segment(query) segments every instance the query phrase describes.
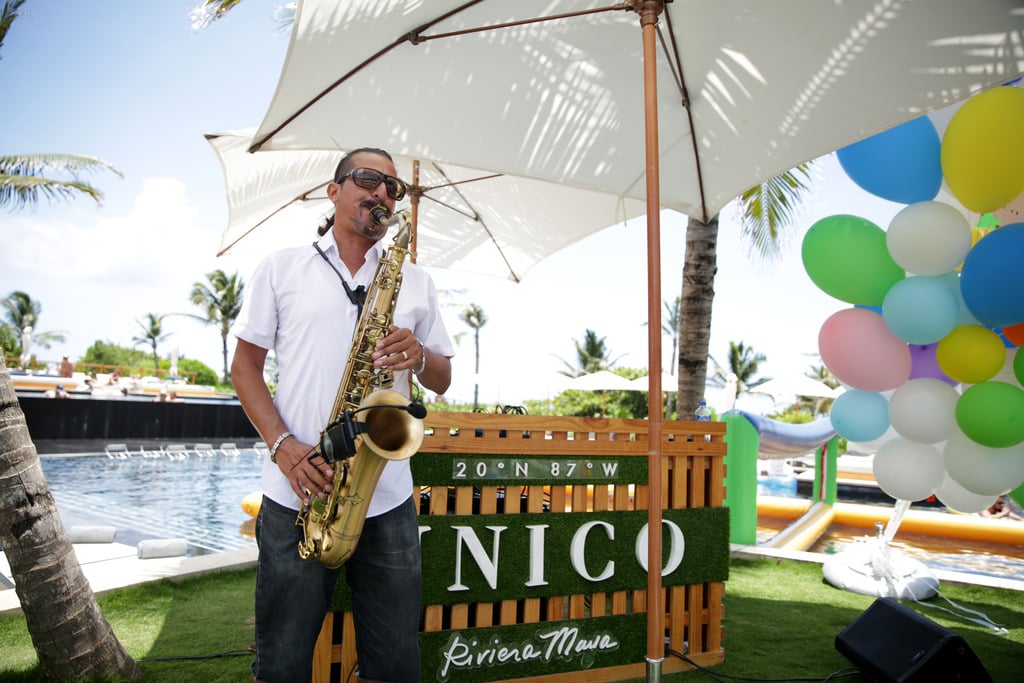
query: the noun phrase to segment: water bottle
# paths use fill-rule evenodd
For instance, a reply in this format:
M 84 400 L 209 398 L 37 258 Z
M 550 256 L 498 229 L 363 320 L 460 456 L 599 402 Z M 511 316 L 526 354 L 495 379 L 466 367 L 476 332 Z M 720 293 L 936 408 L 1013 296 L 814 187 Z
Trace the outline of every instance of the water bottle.
M 695 421 L 700 422 L 711 422 L 711 409 L 707 406 L 706 401 L 701 401 L 698 407 L 695 411 Z M 704 434 L 704 442 L 710 442 L 711 438 L 709 434 Z

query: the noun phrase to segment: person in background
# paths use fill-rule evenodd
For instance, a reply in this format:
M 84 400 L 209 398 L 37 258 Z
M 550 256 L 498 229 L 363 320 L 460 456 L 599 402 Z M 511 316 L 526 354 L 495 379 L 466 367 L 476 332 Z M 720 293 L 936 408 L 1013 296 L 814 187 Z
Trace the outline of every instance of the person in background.
M 281 250 L 268 256 L 253 273 L 241 313 L 232 330 L 237 339 L 231 375 L 242 407 L 270 449 L 263 465 L 263 497 L 255 528 L 259 551 L 256 583 L 254 680 L 270 683 L 311 680 L 313 650 L 339 574 L 316 559 L 301 560 L 296 549 L 305 531 L 296 521 L 299 508 L 310 500 L 311 491 L 324 498 L 332 491 L 334 471 L 316 451 L 319 435 L 330 418 L 359 317 L 359 288 L 371 285 L 388 227 L 374 224 L 370 210 L 382 205 L 390 215 L 406 191 L 389 154 L 380 149 L 360 148 L 343 157 L 326 192 L 335 209 L 314 245 Z M 344 570 L 352 595 L 359 680 L 415 683 L 420 680 L 418 637 L 422 578 L 416 502 L 408 460 L 389 461 L 371 499 L 362 535 Z M 372 359 L 375 368 L 394 371 L 394 390 L 410 396 L 413 374 L 422 386 L 441 394 L 450 386 L 453 346 L 442 321 L 434 284 L 424 270 L 406 261 L 391 333 L 378 341 Z M 280 374 L 276 395 L 272 397 L 264 379 L 265 359 L 273 348 Z
M 48 390 L 44 392 L 44 397 L 55 398 L 69 398 L 70 396 L 66 390 L 63 384 L 58 384 L 54 389 Z
M 74 365 L 70 362 L 69 357 L 65 355 L 60 362 L 58 370 L 59 376 L 65 378 L 72 378 L 74 370 Z

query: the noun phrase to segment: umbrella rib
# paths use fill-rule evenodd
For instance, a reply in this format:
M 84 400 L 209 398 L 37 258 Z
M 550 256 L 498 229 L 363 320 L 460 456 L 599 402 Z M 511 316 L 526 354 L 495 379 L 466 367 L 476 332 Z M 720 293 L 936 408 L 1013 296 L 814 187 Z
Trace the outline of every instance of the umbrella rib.
M 701 219 L 703 223 L 707 223 L 710 218 L 707 214 L 704 182 L 700 155 L 694 130 L 693 114 L 683 72 L 682 63 L 670 12 L 666 11 L 664 15 L 671 44 L 671 51 L 665 43 L 663 36 L 659 30 L 659 37 L 679 90 L 682 105 L 686 113 L 693 155 L 695 162 L 696 177 L 700 199 Z
M 254 138 L 247 151 L 252 152 L 259 151 L 265 143 L 340 85 L 384 55 L 406 42 L 417 44 L 422 31 L 484 1 L 485 0 L 473 0 L 449 11 L 424 24 L 410 32 L 404 34 L 351 69 L 287 117 L 277 126 L 268 133 L 258 140 Z
M 476 33 L 544 22 L 584 16 L 612 11 L 632 10 L 633 6 L 625 1 L 614 5 L 539 17 L 477 27 L 426 36 L 421 35 L 420 31 L 424 30 L 426 26 L 408 34 L 411 42 L 415 44 L 432 40 L 454 37 Z
M 308 198 L 309 194 L 325 186 L 327 183 L 322 183 L 303 192 L 275 209 L 248 229 L 229 244 L 221 249 L 215 256 L 222 256 L 243 239 L 284 209 L 300 201 L 304 201 Z
M 448 183 L 447 187 L 450 187 L 462 199 L 472 212 L 472 216 L 452 207 L 449 208 L 478 222 L 494 246 L 507 268 L 511 278 L 517 283 L 521 281 L 521 279 L 505 255 L 504 251 L 483 219 L 466 196 L 461 191 L 457 186 L 459 184 L 452 181 L 446 173 L 436 162 L 432 164 L 434 168 Z M 433 200 L 443 205 L 448 206 L 437 200 Z
M 480 3 L 485 0 L 471 0 L 401 36 L 354 67 L 305 103 L 259 140 L 254 139 L 247 151 L 256 152 L 269 140 L 340 85 L 384 55 L 406 42 L 416 45 L 426 41 L 529 24 L 613 11 L 633 10 L 628 1 L 605 7 L 486 26 L 426 36 L 422 33 L 431 27 Z

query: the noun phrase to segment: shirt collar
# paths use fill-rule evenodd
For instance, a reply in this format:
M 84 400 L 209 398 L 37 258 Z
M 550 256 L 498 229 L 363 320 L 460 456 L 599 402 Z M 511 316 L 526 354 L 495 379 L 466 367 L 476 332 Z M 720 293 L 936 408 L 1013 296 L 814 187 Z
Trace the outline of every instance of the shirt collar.
M 321 250 L 327 254 L 337 263 L 340 263 L 340 253 L 332 230 L 328 230 L 325 234 L 318 239 L 317 243 Z M 366 264 L 372 264 L 371 276 L 377 262 L 383 255 L 384 248 L 383 239 L 376 241 L 366 253 L 364 265 L 360 270 L 361 273 L 366 267 Z M 346 268 L 341 271 L 348 274 Z

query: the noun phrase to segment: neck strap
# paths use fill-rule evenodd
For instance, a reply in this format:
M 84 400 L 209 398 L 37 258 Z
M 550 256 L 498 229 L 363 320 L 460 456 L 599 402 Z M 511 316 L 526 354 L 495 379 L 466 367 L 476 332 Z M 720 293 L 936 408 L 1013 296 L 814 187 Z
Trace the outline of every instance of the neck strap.
M 355 290 L 352 290 L 341 273 L 329 259 L 325 252 L 319 247 L 318 243 L 314 241 L 313 246 L 316 251 L 337 275 L 342 284 L 351 303 L 357 307 L 357 315 L 361 318 L 363 306 L 366 298 L 366 288 L 361 285 L 357 286 Z

